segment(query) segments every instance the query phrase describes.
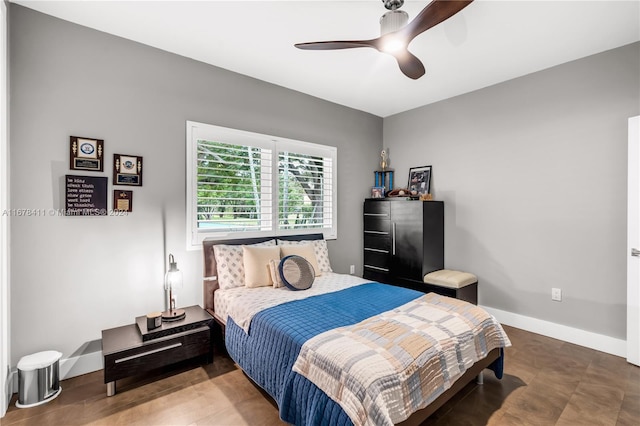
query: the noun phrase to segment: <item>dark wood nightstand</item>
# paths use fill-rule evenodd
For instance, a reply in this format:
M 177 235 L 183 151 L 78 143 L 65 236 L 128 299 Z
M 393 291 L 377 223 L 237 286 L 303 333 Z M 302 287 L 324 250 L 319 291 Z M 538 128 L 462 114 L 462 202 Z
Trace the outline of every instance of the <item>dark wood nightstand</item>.
M 102 331 L 102 349 L 104 360 L 104 381 L 107 386 L 107 396 L 113 396 L 116 391 L 116 380 L 125 378 L 185 360 L 201 356 L 206 358 L 207 364 L 213 361 L 213 348 L 211 342 L 211 325 L 213 318 L 203 309 L 198 305 L 185 308 L 186 317 L 182 320 L 171 322 L 163 322 L 161 327 L 154 330 L 153 338 L 149 338 L 149 331 L 140 329 L 137 323 Z M 143 341 L 143 333 L 147 335 Z

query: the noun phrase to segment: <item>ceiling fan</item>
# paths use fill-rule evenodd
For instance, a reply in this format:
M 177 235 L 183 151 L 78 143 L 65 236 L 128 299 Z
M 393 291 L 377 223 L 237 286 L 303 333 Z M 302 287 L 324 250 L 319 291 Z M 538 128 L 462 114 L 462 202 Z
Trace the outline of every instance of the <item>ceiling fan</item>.
M 418 14 L 414 20 L 408 23 L 408 14 L 398 9 L 404 4 L 404 0 L 381 0 L 388 11 L 380 18 L 381 36 L 377 38 L 366 40 L 336 41 L 325 41 L 294 44 L 297 48 L 307 50 L 333 50 L 366 47 L 372 48 L 395 57 L 402 72 L 409 78 L 417 79 L 426 73 L 424 66 L 418 58 L 408 51 L 407 47 L 412 40 L 422 33 L 456 14 L 473 1 L 443 0 L 433 0 Z

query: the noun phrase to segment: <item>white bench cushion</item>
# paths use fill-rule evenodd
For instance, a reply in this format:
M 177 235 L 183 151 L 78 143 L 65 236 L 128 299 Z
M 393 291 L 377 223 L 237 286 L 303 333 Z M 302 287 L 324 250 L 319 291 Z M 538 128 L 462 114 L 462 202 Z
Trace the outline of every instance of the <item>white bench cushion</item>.
M 435 271 L 425 275 L 424 282 L 430 284 L 450 288 L 461 288 L 474 283 L 477 283 L 477 277 L 473 274 L 459 271 L 442 269 L 444 270 Z

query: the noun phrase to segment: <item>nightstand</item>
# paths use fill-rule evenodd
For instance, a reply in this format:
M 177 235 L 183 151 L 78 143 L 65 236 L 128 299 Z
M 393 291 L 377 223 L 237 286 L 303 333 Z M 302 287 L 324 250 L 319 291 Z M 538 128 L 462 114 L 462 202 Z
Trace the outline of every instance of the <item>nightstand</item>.
M 102 331 L 102 349 L 104 360 L 104 381 L 107 386 L 107 396 L 113 396 L 116 391 L 116 380 L 125 378 L 185 360 L 201 356 L 209 363 L 213 361 L 213 348 L 211 342 L 211 329 L 212 317 L 198 305 L 184 308 L 186 315 L 184 319 L 172 322 L 163 322 L 161 327 L 151 331 L 138 325 L 140 317 L 136 319 L 137 323 Z

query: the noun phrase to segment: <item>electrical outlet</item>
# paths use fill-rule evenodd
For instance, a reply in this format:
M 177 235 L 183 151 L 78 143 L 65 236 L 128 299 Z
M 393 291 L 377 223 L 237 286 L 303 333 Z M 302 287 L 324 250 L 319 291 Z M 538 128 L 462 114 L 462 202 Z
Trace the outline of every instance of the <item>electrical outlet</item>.
M 562 299 L 562 292 L 560 288 L 552 288 L 552 300 L 555 301 L 561 301 Z
M 350 265 L 350 274 L 354 274 L 355 272 L 355 265 Z

